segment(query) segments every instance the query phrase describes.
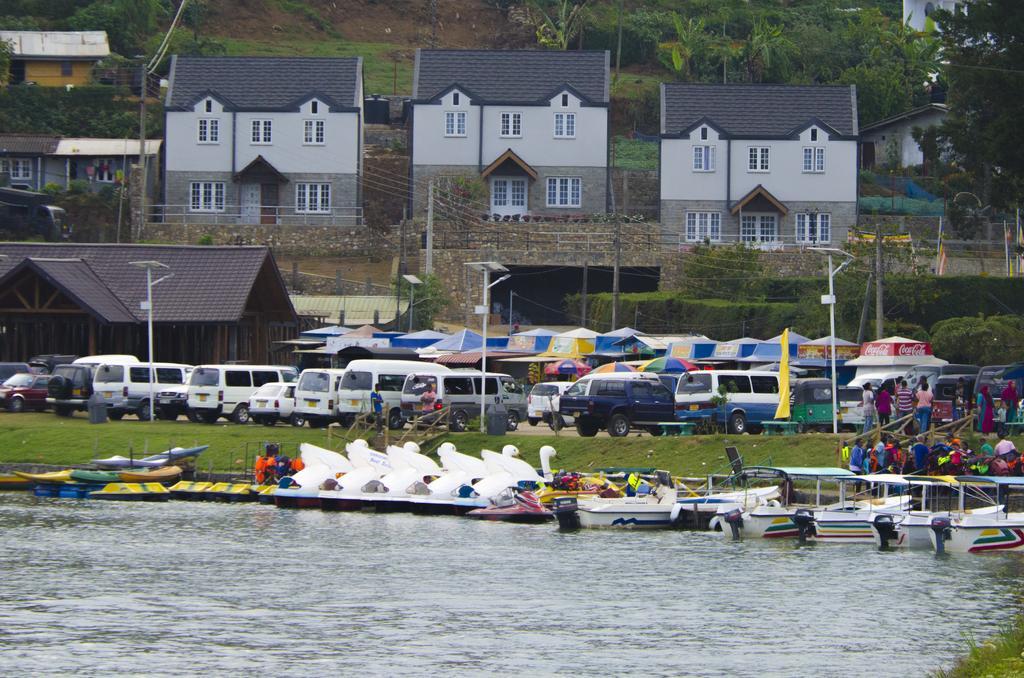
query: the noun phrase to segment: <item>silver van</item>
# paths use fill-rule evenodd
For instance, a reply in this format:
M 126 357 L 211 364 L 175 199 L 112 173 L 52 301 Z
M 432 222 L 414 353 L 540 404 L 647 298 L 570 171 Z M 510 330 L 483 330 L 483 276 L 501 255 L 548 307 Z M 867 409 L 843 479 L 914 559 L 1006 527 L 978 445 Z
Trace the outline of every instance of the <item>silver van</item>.
M 481 401 L 481 371 L 455 370 L 448 373 L 413 373 L 406 377 L 401 399 L 402 415 L 406 421 L 418 416 L 420 423 L 429 423 L 445 408 L 450 408 L 449 428 L 456 431 L 464 431 L 470 419 L 479 416 Z M 527 419 L 526 395 L 522 386 L 508 375 L 496 373 L 487 373 L 485 381 L 485 401 L 488 407 L 500 403 L 508 410 L 508 431 L 517 430 L 520 421 Z M 428 405 L 422 398 L 429 387 L 433 388 L 435 400 Z

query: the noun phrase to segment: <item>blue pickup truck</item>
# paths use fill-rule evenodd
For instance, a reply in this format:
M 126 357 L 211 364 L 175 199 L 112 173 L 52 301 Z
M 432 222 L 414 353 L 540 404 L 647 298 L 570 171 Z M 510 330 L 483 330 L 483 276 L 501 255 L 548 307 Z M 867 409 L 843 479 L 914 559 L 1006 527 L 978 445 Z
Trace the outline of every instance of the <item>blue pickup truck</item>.
M 577 431 L 583 437 L 594 437 L 600 429 L 606 429 L 611 437 L 627 436 L 632 428 L 642 427 L 654 433 L 660 431 L 659 424 L 674 422 L 676 405 L 673 393 L 655 378 L 617 378 L 610 374 L 605 378 L 586 378 L 576 383 L 561 396 L 559 403 L 559 414 L 574 417 Z

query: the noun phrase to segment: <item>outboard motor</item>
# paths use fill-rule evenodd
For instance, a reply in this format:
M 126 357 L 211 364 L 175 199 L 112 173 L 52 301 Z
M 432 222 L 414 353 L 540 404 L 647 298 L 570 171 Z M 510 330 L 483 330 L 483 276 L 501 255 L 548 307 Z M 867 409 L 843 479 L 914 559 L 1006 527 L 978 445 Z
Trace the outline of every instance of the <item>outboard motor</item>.
M 742 528 L 743 524 L 742 509 L 738 508 L 734 508 L 723 515 L 722 518 L 729 526 L 731 530 L 733 541 L 739 541 L 741 537 L 740 529 Z
M 896 527 L 892 515 L 881 514 L 875 517 L 873 521 L 873 525 L 879 536 L 880 542 L 880 549 L 887 550 L 891 541 L 896 539 Z
M 807 543 L 807 539 L 815 533 L 814 526 L 814 517 L 812 512 L 807 509 L 798 509 L 793 516 L 791 520 L 796 526 L 798 530 L 798 543 L 802 545 Z
M 944 541 L 951 537 L 951 522 L 948 517 L 940 516 L 931 518 L 930 527 L 935 535 L 935 548 L 936 554 L 944 554 L 945 550 Z
M 578 511 L 578 504 L 576 498 L 571 496 L 555 498 L 552 509 L 558 521 L 560 530 L 578 530 L 581 526 Z

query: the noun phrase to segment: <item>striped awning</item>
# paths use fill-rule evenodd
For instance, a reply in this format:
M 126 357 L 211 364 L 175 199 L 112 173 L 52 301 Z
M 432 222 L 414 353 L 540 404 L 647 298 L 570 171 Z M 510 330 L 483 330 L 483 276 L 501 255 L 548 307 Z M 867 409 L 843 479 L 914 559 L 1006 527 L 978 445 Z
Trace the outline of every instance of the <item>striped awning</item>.
M 436 363 L 450 366 L 455 365 L 462 366 L 473 365 L 481 361 L 482 355 L 480 351 L 467 352 L 444 355 L 437 358 Z M 500 359 L 522 354 L 497 351 L 487 351 L 487 360 Z

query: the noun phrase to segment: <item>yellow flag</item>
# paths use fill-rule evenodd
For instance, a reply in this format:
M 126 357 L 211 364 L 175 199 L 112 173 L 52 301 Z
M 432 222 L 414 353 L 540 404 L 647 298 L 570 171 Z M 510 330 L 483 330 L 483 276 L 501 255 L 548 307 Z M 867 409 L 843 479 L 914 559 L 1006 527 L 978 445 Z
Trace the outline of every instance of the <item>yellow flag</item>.
M 779 363 L 779 394 L 780 400 L 774 418 L 776 420 L 790 419 L 790 385 L 788 328 L 782 332 L 780 339 L 781 345 L 781 355 Z

